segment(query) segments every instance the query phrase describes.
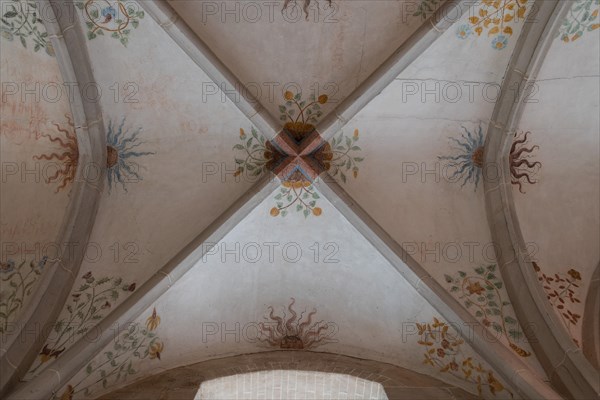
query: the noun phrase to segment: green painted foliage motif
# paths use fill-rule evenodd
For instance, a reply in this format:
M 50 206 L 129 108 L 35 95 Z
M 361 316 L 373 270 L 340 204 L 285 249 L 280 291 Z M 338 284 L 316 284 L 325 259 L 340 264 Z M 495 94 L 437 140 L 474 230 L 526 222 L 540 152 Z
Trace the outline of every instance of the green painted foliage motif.
M 129 1 L 126 5 L 122 0 L 89 0 L 76 2 L 76 6 L 82 11 L 88 31 L 87 36 L 90 41 L 100 36 L 108 35 L 113 38 L 118 40 L 123 46 L 127 47 L 132 29 L 137 29 L 141 20 L 145 15 L 144 11 L 135 3 Z
M 160 318 L 154 308 L 152 315 L 147 318 L 145 326 L 138 322 L 131 325 L 113 341 L 112 349 L 104 352 L 86 365 L 84 376 L 76 382 L 73 382 L 66 386 L 61 398 L 71 398 L 80 393 L 87 397 L 91 397 L 99 384 L 103 388 L 126 381 L 128 377 L 137 373 L 133 366 L 133 360 L 160 360 L 164 348 L 164 344 L 155 332 L 160 324 Z
M 44 257 L 38 263 L 33 260 L 28 263 L 24 260 L 17 266 L 14 260 L 9 259 L 5 262 L 0 262 L 0 333 L 6 332 L 9 322 L 13 320 L 17 312 L 22 308 L 25 301 L 31 294 L 34 284 L 41 274 L 48 258 Z
M 317 206 L 317 201 L 320 197 L 311 183 L 305 180 L 299 180 L 295 181 L 283 181 L 278 194 L 274 196 L 277 205 L 271 209 L 270 213 L 273 217 L 280 215 L 284 217 L 288 214 L 290 209 L 301 214 L 307 218 L 309 215 L 320 216 L 322 212 L 321 208 Z
M 481 266 L 474 269 L 475 274 L 459 271 L 453 276 L 445 274 L 445 280 L 450 286 L 450 292 L 463 302 L 466 308 L 474 311 L 475 317 L 485 326 L 504 336 L 508 342 L 511 349 L 522 357 L 527 357 L 532 354 L 520 347 L 515 343 L 523 339 L 523 334 L 520 329 L 509 302 L 503 299 L 501 291 L 503 284 L 496 274 L 496 265 L 492 264 L 487 266 Z
M 558 31 L 558 35 L 563 42 L 567 43 L 572 42 L 583 36 L 585 32 L 591 32 L 599 28 L 600 28 L 600 23 L 598 23 L 598 16 L 600 9 L 600 0 L 575 0 L 573 4 L 561 26 Z
M 329 171 L 331 175 L 335 177 L 339 174 L 341 179 L 345 184 L 347 181 L 347 177 L 345 173 L 352 171 L 352 175 L 356 178 L 358 177 L 359 167 L 359 163 L 363 161 L 364 157 L 359 157 L 356 152 L 359 152 L 363 150 L 355 143 L 359 140 L 359 133 L 358 129 L 355 129 L 352 137 L 344 136 L 342 132 L 333 138 L 330 144 L 330 157 L 326 160 L 325 169 Z
M 320 106 L 324 104 L 328 101 L 328 97 L 326 95 L 322 95 L 317 98 L 312 93 L 307 100 L 302 100 L 302 94 L 299 92 L 294 95 L 294 94 L 288 91 L 284 95 L 286 102 L 279 106 L 280 116 L 280 120 L 285 123 L 289 118 L 289 122 L 294 123 L 301 122 L 307 124 L 316 124 L 322 113 Z
M 267 171 L 271 161 L 275 155 L 271 144 L 265 140 L 264 136 L 259 134 L 255 128 L 251 126 L 251 136 L 247 135 L 244 129 L 240 128 L 240 143 L 233 146 L 233 150 L 242 152 L 241 156 L 235 157 L 235 161 L 237 169 L 234 175 L 238 176 L 243 173 L 247 172 L 251 176 L 258 176 L 262 173 Z
M 358 178 L 359 164 L 365 159 L 356 153 L 363 150 L 356 143 L 359 139 L 359 132 L 356 128 L 352 136 L 345 136 L 342 131 L 328 142 L 319 135 L 314 126 L 322 114 L 320 107 L 328 102 L 328 95 L 310 96 L 308 100 L 303 100 L 301 93 L 294 94 L 287 90 L 283 96 L 286 101 L 279 109 L 281 113 L 280 119 L 284 124 L 280 133 L 271 140 L 267 140 L 252 127 L 250 136 L 240 127 L 240 143 L 234 145 L 236 170 L 234 174 L 235 178 L 246 172 L 248 177 L 256 177 L 269 170 L 281 179 L 281 187 L 274 197 L 275 206 L 270 209 L 270 215 L 284 217 L 294 210 L 306 218 L 311 215 L 318 216 L 322 215 L 322 209 L 317 206 L 318 195 L 312 183 L 324 172 L 330 172 L 333 177 L 338 176 L 345 184 L 350 173 L 354 178 Z
M 54 56 L 54 50 L 48 38 L 48 34 L 39 16 L 36 1 L 13 0 L 3 2 L 0 30 L 2 37 L 9 41 L 13 41 L 16 37 L 25 48 L 33 48 L 34 52 L 38 52 L 43 48 L 49 56 Z

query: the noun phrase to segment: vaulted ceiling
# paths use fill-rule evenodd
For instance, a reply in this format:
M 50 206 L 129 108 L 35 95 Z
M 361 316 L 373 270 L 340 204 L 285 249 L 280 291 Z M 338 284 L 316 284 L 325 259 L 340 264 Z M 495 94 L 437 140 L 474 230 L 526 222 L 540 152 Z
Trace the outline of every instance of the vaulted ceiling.
M 345 373 L 382 383 L 388 398 L 590 398 L 598 394 L 600 219 L 599 107 L 600 49 L 597 0 L 557 1 L 340 1 L 222 2 L 181 0 L 40 2 L 2 1 L 0 69 L 2 76 L 0 334 L 1 394 L 8 399 L 77 398 L 193 398 L 201 381 L 246 372 L 283 368 Z

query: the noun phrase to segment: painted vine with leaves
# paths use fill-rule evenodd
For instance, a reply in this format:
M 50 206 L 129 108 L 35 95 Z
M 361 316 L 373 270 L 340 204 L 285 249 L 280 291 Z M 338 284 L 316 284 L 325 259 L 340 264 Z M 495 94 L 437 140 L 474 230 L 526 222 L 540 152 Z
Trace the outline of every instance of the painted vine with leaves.
M 440 372 L 449 374 L 457 378 L 476 385 L 480 397 L 483 397 L 483 390 L 486 389 L 494 396 L 501 391 L 507 391 L 512 398 L 513 395 L 495 376 L 493 371 L 484 367 L 482 363 L 477 361 L 471 357 L 467 357 L 463 352 L 462 347 L 464 340 L 459 338 L 458 334 L 451 332 L 448 325 L 434 317 L 432 323 L 417 324 L 418 333 L 420 337 L 417 343 L 425 347 L 424 359 L 423 363 L 435 368 L 439 368 Z
M 3 2 L 0 30 L 1 36 L 8 41 L 12 41 L 17 37 L 24 48 L 30 48 L 31 44 L 35 53 L 44 48 L 47 55 L 54 56 L 54 50 L 49 40 L 47 32 L 39 15 L 37 2 L 33 1 L 13 0 Z
M 467 309 L 475 310 L 473 315 L 486 327 L 491 328 L 507 340 L 510 348 L 522 357 L 528 357 L 532 354 L 516 344 L 523 340 L 524 336 L 514 315 L 511 304 L 503 298 L 502 293 L 503 283 L 496 274 L 496 264 L 491 264 L 486 266 L 480 266 L 474 269 L 475 274 L 469 274 L 463 271 L 459 271 L 453 276 L 446 274 L 444 276 L 447 283 L 451 285 L 449 290 L 464 304 Z
M 135 291 L 136 283 L 125 283 L 121 277 L 104 277 L 97 280 L 90 270 L 80 278 L 84 281 L 71 295 L 71 302 L 66 306 L 67 316 L 58 320 L 53 327 L 53 333 L 39 354 L 38 365 L 31 370 L 29 374 L 35 374 L 40 367 L 52 359 L 57 359 L 66 348 L 68 344 L 73 342 L 75 337 L 80 337 L 84 335 L 100 320 L 107 314 L 122 293 L 129 293 Z
M 5 333 L 8 328 L 8 324 L 15 318 L 16 314 L 23 306 L 26 300 L 31 294 L 35 283 L 42 273 L 47 261 L 47 257 L 43 257 L 40 261 L 31 260 L 28 264 L 24 259 L 18 266 L 13 259 L 9 259 L 5 262 L 0 262 L 0 333 Z

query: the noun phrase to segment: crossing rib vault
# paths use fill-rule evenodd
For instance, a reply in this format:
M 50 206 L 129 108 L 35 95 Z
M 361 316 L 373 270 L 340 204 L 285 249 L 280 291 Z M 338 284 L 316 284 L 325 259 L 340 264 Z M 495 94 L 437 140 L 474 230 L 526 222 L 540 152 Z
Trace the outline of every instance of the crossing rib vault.
M 202 381 L 247 372 L 288 369 L 342 373 L 381 383 L 389 398 L 545 398 L 585 399 L 598 397 L 599 158 L 598 153 L 599 63 L 598 4 L 593 1 L 397 1 L 219 2 L 178 0 L 41 2 L 2 1 L 1 69 L 2 88 L 1 297 L 1 393 L 6 399 L 136 398 L 194 398 Z M 23 94 L 33 85 L 35 96 Z

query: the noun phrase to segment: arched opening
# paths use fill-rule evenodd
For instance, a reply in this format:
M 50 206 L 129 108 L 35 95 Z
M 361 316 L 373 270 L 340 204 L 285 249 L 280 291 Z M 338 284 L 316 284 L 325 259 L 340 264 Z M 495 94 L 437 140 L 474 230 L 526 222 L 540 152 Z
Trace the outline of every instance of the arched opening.
M 194 364 L 175 368 L 130 384 L 100 397 L 101 400 L 163 400 L 167 399 L 188 400 L 197 399 L 202 390 L 205 382 L 218 382 L 222 378 L 246 375 L 251 376 L 258 372 L 286 371 L 290 373 L 317 373 L 346 376 L 348 380 L 358 378 L 355 382 L 365 381 L 371 384 L 379 383 L 386 397 L 374 397 L 393 400 L 450 400 L 458 398 L 467 400 L 479 398 L 460 388 L 404 368 L 372 360 L 364 360 L 337 354 L 302 351 L 274 351 L 248 354 L 208 360 Z M 324 398 L 362 398 L 356 397 L 330 396 Z M 242 397 L 237 398 L 274 398 L 272 397 Z M 315 396 L 296 397 L 297 399 L 314 397 Z M 282 396 L 281 398 L 295 398 Z
M 387 400 L 388 398 L 383 387 L 380 383 L 345 374 L 315 371 L 283 370 L 269 370 L 233 375 L 209 380 L 202 383 L 194 400 L 209 400 L 263 399 L 267 400 L 290 399 L 352 399 Z

